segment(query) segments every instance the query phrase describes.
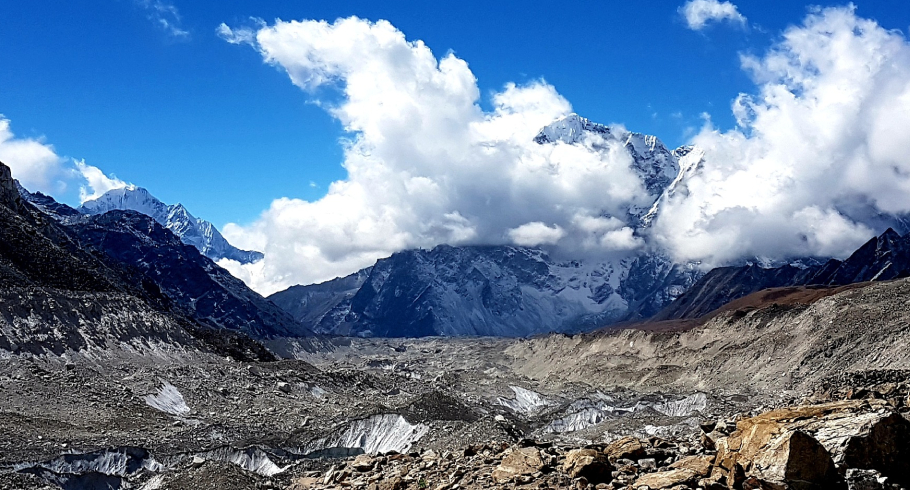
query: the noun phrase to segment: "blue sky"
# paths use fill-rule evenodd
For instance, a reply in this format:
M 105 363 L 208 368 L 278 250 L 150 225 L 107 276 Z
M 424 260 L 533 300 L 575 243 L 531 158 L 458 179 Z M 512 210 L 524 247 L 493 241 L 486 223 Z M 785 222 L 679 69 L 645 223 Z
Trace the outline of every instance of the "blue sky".
M 910 217 L 910 11 L 903 0 L 885 0 L 816 6 L 787 1 L 693 0 L 556 4 L 552 2 L 313 2 L 140 0 L 34 1 L 7 3 L 0 12 L 0 156 L 23 182 L 71 204 L 125 182 L 143 186 L 167 203 L 181 202 L 196 215 L 214 222 L 235 246 L 264 251 L 266 259 L 251 265 L 218 262 L 261 293 L 349 274 L 399 250 L 447 244 L 508 244 L 543 247 L 560 256 L 612 261 L 657 249 L 678 261 L 708 267 L 757 258 L 842 257 L 890 224 Z M 696 144 L 692 157 L 680 161 L 683 191 L 661 197 L 630 161 L 625 143 L 592 136 L 572 144 L 538 145 L 532 141 L 538 130 L 572 111 L 599 122 L 658 136 L 670 147 Z M 656 198 L 661 206 L 651 225 L 641 227 L 632 210 L 650 209 Z M 675 160 L 662 168 L 669 178 L 677 175 Z
M 598 122 L 625 124 L 629 129 L 659 135 L 670 147 L 686 143 L 706 111 L 720 128 L 734 125 L 729 105 L 739 92 L 755 90 L 749 76 L 739 68 L 738 54 L 761 52 L 789 25 L 800 22 L 807 5 L 790 1 L 737 1 L 748 27 L 719 23 L 697 32 L 686 28 L 676 1 L 574 3 L 569 9 L 550 2 L 250 1 L 169 1 L 179 17 L 134 0 L 89 0 L 82 2 L 33 0 L 8 2 L 0 10 L 0 108 L 18 137 L 41 137 L 63 156 L 81 159 L 124 180 L 146 187 L 166 202 L 179 202 L 220 226 L 228 222 L 249 223 L 276 198 L 285 196 L 313 200 L 325 193 L 330 182 L 343 177 L 340 124 L 311 102 L 311 97 L 288 82 L 286 73 L 267 65 L 255 51 L 226 43 L 214 33 L 218 24 L 241 25 L 251 16 L 267 20 L 333 19 L 354 15 L 370 20 L 387 19 L 411 40 L 422 39 L 439 58 L 450 50 L 470 64 L 487 105 L 490 94 L 509 82 L 524 83 L 543 77 L 571 103 L 575 111 Z M 877 19 L 885 28 L 906 29 L 910 24 L 910 11 L 903 0 L 860 2 L 857 15 Z M 78 200 L 74 188 L 58 197 L 73 204 Z M 171 27 L 159 23 L 162 15 Z

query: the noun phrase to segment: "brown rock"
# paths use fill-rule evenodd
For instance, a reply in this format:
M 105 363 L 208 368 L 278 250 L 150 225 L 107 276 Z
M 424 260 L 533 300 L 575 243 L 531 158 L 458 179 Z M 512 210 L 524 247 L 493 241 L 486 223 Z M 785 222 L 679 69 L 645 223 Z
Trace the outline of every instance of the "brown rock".
M 351 464 L 351 467 L 355 470 L 359 472 L 367 472 L 373 469 L 374 465 L 374 461 L 372 457 L 366 454 L 362 454 L 357 456 Z
M 784 443 L 783 437 L 798 431 L 815 440 L 829 452 L 834 464 L 846 467 L 875 469 L 899 482 L 910 482 L 910 422 L 895 412 L 882 400 L 850 400 L 814 405 L 777 409 L 739 422 L 736 430 L 727 438 L 717 441 L 717 469 L 729 478 L 737 464 L 742 467 L 746 475 L 760 477 L 759 473 L 753 472 L 752 467 L 760 453 L 765 452 L 771 444 Z M 810 444 L 801 438 L 798 444 Z M 799 450 L 808 450 L 807 446 L 798 446 Z
M 568 452 L 562 469 L 572 478 L 585 478 L 589 482 L 593 484 L 606 483 L 610 481 L 613 468 L 605 454 L 593 449 L 578 449 Z
M 668 489 L 678 485 L 686 484 L 697 481 L 699 475 L 695 471 L 688 469 L 673 469 L 668 471 L 664 471 L 646 474 L 638 478 L 631 487 L 638 488 L 642 486 L 646 486 L 653 490 Z
M 302 477 L 294 480 L 287 490 L 308 490 L 316 486 L 320 479 L 313 477 Z
M 619 459 L 625 459 L 636 460 L 646 455 L 646 449 L 639 439 L 634 437 L 625 437 L 610 444 L 604 449 L 604 453 L 609 457 L 610 461 L 615 461 Z
M 797 482 L 803 487 L 810 488 L 832 488 L 838 479 L 834 464 L 827 450 L 815 439 L 799 430 L 783 434 L 772 441 L 753 460 L 747 475 L 761 484 L 760 488 L 786 488 L 790 484 Z
M 529 475 L 534 473 L 541 469 L 544 465 L 541 455 L 538 449 L 534 447 L 528 447 L 524 448 L 516 449 L 504 457 L 500 465 L 494 469 L 491 475 L 494 481 L 499 482 L 505 482 L 510 480 L 519 475 Z
M 407 485 L 402 479 L 397 477 L 390 478 L 384 479 L 379 483 L 379 490 L 404 490 Z
M 681 459 L 669 466 L 673 469 L 687 469 L 694 472 L 701 477 L 706 477 L 710 474 L 715 458 L 714 456 L 692 456 Z

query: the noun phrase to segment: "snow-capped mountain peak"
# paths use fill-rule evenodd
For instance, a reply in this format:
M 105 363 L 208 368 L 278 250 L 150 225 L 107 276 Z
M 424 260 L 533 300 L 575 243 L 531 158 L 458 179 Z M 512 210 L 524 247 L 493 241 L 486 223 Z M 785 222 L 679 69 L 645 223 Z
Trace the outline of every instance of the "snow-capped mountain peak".
M 147 189 L 131 185 L 126 187 L 111 190 L 98 198 L 84 203 L 78 210 L 86 214 L 101 214 L 114 210 L 131 210 L 146 214 L 181 238 L 184 243 L 195 246 L 203 254 L 213 260 L 227 258 L 243 263 L 251 263 L 259 260 L 264 256 L 259 252 L 241 250 L 231 245 L 210 222 L 195 217 L 181 204 L 167 205 L 152 195 Z
M 639 177 L 651 200 L 644 206 L 640 203 L 629 207 L 629 219 L 637 224 L 648 211 L 654 209 L 654 205 L 680 173 L 680 156 L 675 152 L 671 151 L 655 136 L 628 131 L 621 127 L 611 128 L 575 114 L 570 114 L 542 128 L 533 140 L 540 145 L 561 143 L 572 145 L 585 145 L 596 151 L 606 151 L 609 146 L 620 146 L 626 150 L 631 158 L 631 168 Z

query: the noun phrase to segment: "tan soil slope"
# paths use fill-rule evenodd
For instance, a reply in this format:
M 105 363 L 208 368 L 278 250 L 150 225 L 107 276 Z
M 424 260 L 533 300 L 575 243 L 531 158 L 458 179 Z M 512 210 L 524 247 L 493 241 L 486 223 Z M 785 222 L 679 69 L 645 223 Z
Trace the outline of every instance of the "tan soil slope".
M 519 341 L 506 350 L 518 372 L 539 380 L 579 381 L 606 388 L 621 386 L 640 389 L 717 390 L 721 389 L 778 395 L 783 390 L 793 390 L 788 395 L 795 396 L 815 386 L 823 378 L 840 373 L 878 369 L 910 369 L 910 280 L 903 279 L 856 288 L 845 288 L 827 297 L 831 291 L 803 291 L 770 294 L 771 304 L 748 296 L 702 324 L 688 329 L 632 328 L 575 336 L 558 335 Z M 755 294 L 768 296 L 768 291 Z

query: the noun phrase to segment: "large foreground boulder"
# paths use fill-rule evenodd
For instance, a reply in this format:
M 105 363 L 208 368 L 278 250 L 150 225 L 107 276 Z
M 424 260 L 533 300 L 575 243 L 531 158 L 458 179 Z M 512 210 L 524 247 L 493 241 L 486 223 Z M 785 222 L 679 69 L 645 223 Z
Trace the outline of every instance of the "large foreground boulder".
M 524 447 L 526 448 L 515 449 L 505 456 L 499 466 L 493 470 L 491 476 L 494 481 L 498 483 L 502 483 L 507 482 L 518 476 L 532 474 L 538 471 L 544 466 L 544 462 L 538 449 L 534 447 Z
M 744 488 L 841 488 L 844 480 L 835 467 L 876 470 L 898 483 L 910 483 L 910 423 L 880 400 L 849 400 L 824 404 L 778 409 L 738 422 L 736 430 L 728 437 L 718 441 L 716 465 L 711 477 L 723 476 L 731 487 L 742 484 Z
M 606 483 L 610 481 L 612 477 L 611 474 L 614 469 L 606 455 L 599 451 L 592 449 L 577 449 L 571 451 L 567 454 L 563 469 L 571 478 L 585 478 L 589 482 L 593 484 Z

